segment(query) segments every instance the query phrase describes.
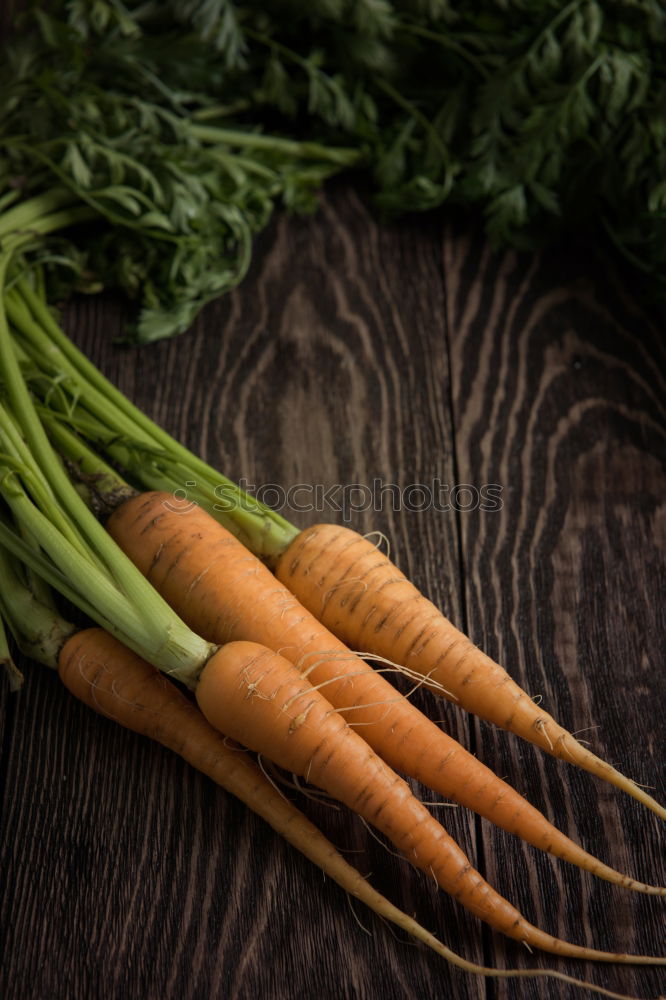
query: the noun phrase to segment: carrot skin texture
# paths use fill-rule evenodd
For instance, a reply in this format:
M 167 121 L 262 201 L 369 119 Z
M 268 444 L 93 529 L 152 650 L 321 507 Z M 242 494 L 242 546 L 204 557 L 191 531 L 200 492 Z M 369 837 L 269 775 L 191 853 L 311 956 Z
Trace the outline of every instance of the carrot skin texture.
M 287 769 L 327 791 L 385 834 L 410 862 L 431 876 L 469 911 L 509 937 L 555 954 L 592 960 L 666 964 L 666 959 L 647 959 L 643 956 L 619 956 L 586 948 L 555 938 L 529 923 L 517 909 L 492 888 L 472 866 L 460 847 L 412 794 L 409 786 L 384 763 L 296 668 L 282 656 L 254 642 L 236 641 L 224 644 L 205 666 L 194 694 L 204 714 L 211 724 Z
M 325 697 L 352 724 L 362 724 L 362 736 L 391 767 L 407 773 L 444 796 L 462 804 L 532 844 L 614 883 L 649 893 L 664 892 L 616 873 L 566 837 L 511 787 L 422 714 L 366 662 L 354 655 L 294 598 L 293 594 L 230 533 L 197 506 L 180 502 L 170 495 L 153 492 L 132 498 L 120 506 L 107 521 L 108 531 L 185 622 L 201 636 L 217 643 L 248 639 L 275 650 L 306 671 L 313 684 L 322 684 Z M 345 711 L 361 701 L 367 707 Z
M 449 952 L 439 941 L 377 893 L 356 869 L 349 865 L 317 827 L 276 790 L 242 749 L 230 747 L 224 736 L 209 724 L 195 704 L 161 673 L 102 629 L 92 628 L 77 633 L 66 642 L 60 654 L 58 672 L 63 683 L 74 696 L 96 712 L 173 750 L 189 763 L 245 803 L 277 832 L 346 890 L 379 913 L 394 921 L 449 959 Z
M 529 697 L 501 666 L 480 650 L 435 607 L 373 543 L 349 528 L 321 523 L 301 532 L 278 560 L 274 573 L 327 628 L 351 647 L 392 659 L 444 687 L 462 708 L 529 741 L 561 760 L 574 764 L 625 791 L 666 820 L 666 809 L 629 779 L 581 745 L 568 731 Z

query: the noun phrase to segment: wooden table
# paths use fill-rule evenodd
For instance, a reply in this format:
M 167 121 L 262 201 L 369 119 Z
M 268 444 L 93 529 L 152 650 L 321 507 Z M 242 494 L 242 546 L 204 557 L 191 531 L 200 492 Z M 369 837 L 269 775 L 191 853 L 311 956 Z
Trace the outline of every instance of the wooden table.
M 353 515 L 353 527 L 386 533 L 396 562 L 480 645 L 506 665 L 523 686 L 600 754 L 663 797 L 664 743 L 665 349 L 658 323 L 626 289 L 627 275 L 601 254 L 573 245 L 541 255 L 493 254 L 475 228 L 440 215 L 380 227 L 354 192 L 334 187 L 313 219 L 278 219 L 258 241 L 252 271 L 240 290 L 208 308 L 186 336 L 141 350 L 114 347 L 131 313 L 124 303 L 107 296 L 76 301 L 66 310 L 66 329 L 113 380 L 158 421 L 231 477 L 253 484 L 433 484 L 501 487 L 501 510 L 367 510 Z M 0 985 L 4 1000 L 292 1000 L 580 997 L 590 995 L 556 983 L 484 980 L 460 973 L 359 907 L 234 800 L 167 751 L 96 716 L 73 700 L 49 672 L 28 663 L 26 688 L 16 697 L 0 687 L 2 721 L 1 931 L 5 946 Z M 626 893 L 537 853 L 461 809 L 439 807 L 438 814 L 487 878 L 538 924 L 570 940 L 615 950 L 663 953 L 663 901 Z M 651 882 L 665 882 L 658 819 L 627 798 L 423 692 L 414 700 L 571 835 L 608 863 Z M 654 997 L 666 987 L 660 970 L 583 965 L 532 954 L 481 927 L 346 814 L 299 798 L 298 804 L 384 893 L 467 958 L 501 967 L 552 966 L 636 997 Z M 343 516 L 326 509 L 297 515 L 301 524 Z M 468 493 L 457 491 L 457 507 L 469 506 Z

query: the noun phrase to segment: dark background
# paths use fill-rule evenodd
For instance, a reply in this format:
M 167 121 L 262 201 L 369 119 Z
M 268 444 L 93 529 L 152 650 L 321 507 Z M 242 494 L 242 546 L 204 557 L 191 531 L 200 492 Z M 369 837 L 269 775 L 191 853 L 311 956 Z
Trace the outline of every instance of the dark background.
M 491 252 L 472 220 L 451 220 L 445 213 L 379 226 L 352 189 L 338 183 L 312 219 L 279 218 L 259 240 L 251 273 L 238 291 L 207 308 L 188 335 L 139 350 L 114 346 L 132 313 L 126 303 L 109 296 L 76 300 L 65 310 L 65 328 L 122 390 L 179 438 L 231 477 L 257 483 L 432 483 L 502 486 L 502 511 L 370 511 L 353 518 L 352 527 L 386 532 L 397 564 L 465 631 L 596 752 L 664 799 L 663 665 L 666 526 L 665 351 L 658 318 L 640 302 L 625 268 L 588 245 L 569 244 L 540 255 Z M 456 971 L 361 908 L 236 801 L 165 750 L 94 715 L 65 692 L 55 675 L 27 663 L 27 683 L 17 696 L 1 685 L 0 939 L 4 941 L 0 991 L 7 1000 L 251 1000 L 290 1000 L 583 997 L 585 993 L 552 981 L 486 981 Z M 577 943 L 637 953 L 663 953 L 663 902 L 617 889 L 527 848 L 461 809 L 441 808 L 437 812 L 481 872 L 535 923 Z M 658 820 L 632 799 L 423 693 L 415 701 L 584 847 L 615 867 L 652 883 L 665 882 Z M 564 962 L 504 940 L 465 914 L 425 877 L 388 852 L 351 816 L 300 798 L 297 803 L 386 895 L 467 958 L 496 966 L 553 967 L 637 997 L 655 997 L 666 988 L 661 971 Z M 299 524 L 340 517 L 330 511 L 298 516 Z

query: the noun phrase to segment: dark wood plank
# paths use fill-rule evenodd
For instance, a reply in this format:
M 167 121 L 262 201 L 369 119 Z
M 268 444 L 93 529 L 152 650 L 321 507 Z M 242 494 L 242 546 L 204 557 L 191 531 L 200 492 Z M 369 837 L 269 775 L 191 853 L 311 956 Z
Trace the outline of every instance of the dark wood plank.
M 502 485 L 502 511 L 460 513 L 467 625 L 473 638 L 501 662 L 567 726 L 589 740 L 593 749 L 636 780 L 664 790 L 663 659 L 666 533 L 664 529 L 666 360 L 661 333 L 623 287 L 625 276 L 609 261 L 574 247 L 541 255 L 491 254 L 478 234 L 451 226 L 444 237 L 444 268 L 447 286 L 457 474 L 461 483 Z M 653 883 L 664 883 L 663 836 L 657 819 L 627 797 L 506 735 L 477 727 L 478 751 L 565 831 L 610 864 Z M 483 824 L 483 853 L 489 879 L 542 925 L 569 939 L 606 948 L 638 952 L 663 951 L 663 902 L 627 893 L 540 857 Z M 664 987 L 663 972 L 586 967 L 584 977 L 635 996 L 652 996 Z M 494 936 L 488 945 L 498 964 L 532 964 L 533 960 Z M 542 997 L 539 984 L 495 986 L 497 996 Z
M 58 998 L 115 997 L 347 997 L 420 998 L 452 993 L 459 998 L 485 996 L 485 983 L 450 970 L 442 960 L 396 939 L 380 922 L 353 908 L 371 936 L 361 931 L 344 895 L 237 805 L 163 751 L 92 717 L 59 689 L 56 680 L 36 673 L 18 700 L 5 763 L 6 803 L 0 864 L 4 882 L 2 919 L 9 945 L 4 995 Z M 164 425 L 230 475 L 257 483 L 394 483 L 398 485 L 452 479 L 450 409 L 440 222 L 423 220 L 395 228 L 377 226 L 355 196 L 341 191 L 312 220 L 280 220 L 260 243 L 251 276 L 238 292 L 208 309 L 188 336 L 141 351 L 113 347 L 126 319 L 126 308 L 112 299 L 81 300 L 67 311 L 67 326 L 75 339 L 117 384 Z M 482 930 L 422 876 L 388 853 L 354 820 L 303 800 L 303 807 L 329 834 L 382 891 L 471 959 L 481 959 Z M 459 614 L 458 542 L 454 518 L 383 510 L 358 513 L 354 526 L 388 533 L 397 559 L 430 594 Z M 445 823 L 472 858 L 476 858 L 476 823 L 461 810 L 445 810 Z M 449 715 L 448 728 L 466 744 L 469 738 L 469 721 Z M 300 522 L 338 516 L 333 511 L 303 513 Z M 418 693 L 415 700 L 433 710 L 433 702 Z

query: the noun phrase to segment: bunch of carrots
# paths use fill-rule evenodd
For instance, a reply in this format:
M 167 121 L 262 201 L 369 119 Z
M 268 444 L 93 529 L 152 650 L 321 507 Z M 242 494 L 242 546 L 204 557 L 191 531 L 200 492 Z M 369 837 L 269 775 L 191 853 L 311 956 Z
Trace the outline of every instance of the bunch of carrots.
M 301 531 L 247 495 L 167 435 L 118 392 L 70 342 L 47 307 L 42 284 L 23 275 L 5 290 L 0 318 L 0 490 L 4 503 L 0 524 L 1 570 L 12 583 L 0 597 L 1 613 L 23 650 L 57 670 L 68 688 L 90 706 L 172 748 L 246 802 L 343 887 L 463 968 L 492 974 L 463 961 L 370 888 L 312 825 L 268 783 L 254 763 L 225 743 L 227 738 L 326 791 L 384 834 L 401 853 L 474 915 L 513 939 L 558 955 L 602 961 L 666 964 L 665 958 L 607 953 L 560 940 L 532 924 L 479 874 L 446 830 L 411 793 L 399 770 L 535 846 L 625 889 L 665 897 L 666 891 L 614 870 L 570 840 L 512 788 L 420 712 L 387 678 L 397 670 L 464 708 L 615 785 L 664 819 L 666 810 L 638 786 L 580 744 L 424 598 L 368 539 L 331 524 Z M 80 608 L 97 627 L 80 630 L 61 619 L 52 596 L 53 589 Z M 176 498 L 184 482 L 197 482 L 187 502 Z M 173 680 L 193 691 L 197 706 L 174 686 Z M 11 661 L 3 631 L 3 659 Z

